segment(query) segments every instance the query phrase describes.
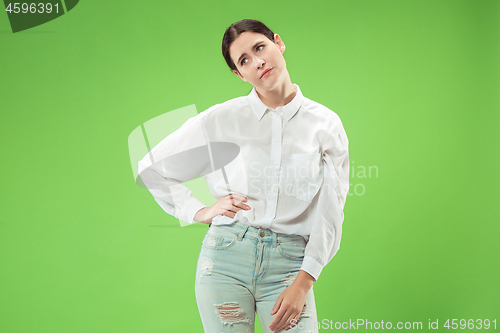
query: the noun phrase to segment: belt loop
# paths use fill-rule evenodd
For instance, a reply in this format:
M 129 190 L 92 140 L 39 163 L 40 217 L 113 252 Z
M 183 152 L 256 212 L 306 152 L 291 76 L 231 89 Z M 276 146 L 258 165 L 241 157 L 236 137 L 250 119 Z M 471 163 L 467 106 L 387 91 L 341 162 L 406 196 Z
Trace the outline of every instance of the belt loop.
M 277 245 L 277 236 L 276 232 L 273 232 L 273 247 L 276 247 Z
M 238 235 L 238 240 L 241 241 L 242 241 L 243 238 L 247 231 L 249 227 L 248 225 L 244 225 L 244 228 L 242 230 Z

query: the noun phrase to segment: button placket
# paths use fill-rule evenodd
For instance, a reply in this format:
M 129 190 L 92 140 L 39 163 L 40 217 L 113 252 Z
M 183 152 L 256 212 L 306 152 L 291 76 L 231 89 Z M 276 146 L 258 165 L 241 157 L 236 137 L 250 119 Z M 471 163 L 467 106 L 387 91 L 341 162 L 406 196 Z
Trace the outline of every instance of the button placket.
M 272 124 L 271 128 L 272 132 L 271 149 L 271 171 L 269 192 L 266 212 L 267 222 L 270 226 L 271 221 L 276 215 L 277 201 L 279 189 L 279 180 L 280 172 L 281 154 L 282 118 L 278 114 L 272 111 Z

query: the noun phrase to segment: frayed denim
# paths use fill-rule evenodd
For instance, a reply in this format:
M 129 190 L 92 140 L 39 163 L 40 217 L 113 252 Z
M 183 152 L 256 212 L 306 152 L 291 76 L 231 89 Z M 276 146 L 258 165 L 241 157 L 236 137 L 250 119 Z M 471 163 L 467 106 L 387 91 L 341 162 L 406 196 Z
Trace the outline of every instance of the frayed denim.
M 300 269 L 303 260 L 306 241 L 302 236 L 276 233 L 268 229 L 258 229 L 237 221 L 228 225 L 211 225 L 206 234 L 202 244 L 197 265 L 195 287 L 196 299 L 205 333 L 234 332 L 254 332 L 255 318 L 256 312 L 265 332 L 273 332 L 268 328 L 275 315 L 270 315 L 279 295 L 293 282 Z M 288 332 L 318 332 L 316 309 L 312 287 L 307 295 L 306 302 L 300 318 Z

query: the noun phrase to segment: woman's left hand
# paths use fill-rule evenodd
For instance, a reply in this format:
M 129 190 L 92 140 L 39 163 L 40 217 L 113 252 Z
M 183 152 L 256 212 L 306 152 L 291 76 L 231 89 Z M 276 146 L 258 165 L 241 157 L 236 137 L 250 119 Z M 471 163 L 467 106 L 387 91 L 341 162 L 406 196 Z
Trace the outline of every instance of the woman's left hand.
M 283 291 L 278 298 L 271 312 L 271 315 L 276 315 L 271 323 L 269 327 L 272 331 L 277 331 L 291 328 L 293 323 L 297 323 L 299 319 L 305 304 L 307 294 L 312 286 L 314 278 L 304 271 L 301 270 L 295 279 L 294 282 Z

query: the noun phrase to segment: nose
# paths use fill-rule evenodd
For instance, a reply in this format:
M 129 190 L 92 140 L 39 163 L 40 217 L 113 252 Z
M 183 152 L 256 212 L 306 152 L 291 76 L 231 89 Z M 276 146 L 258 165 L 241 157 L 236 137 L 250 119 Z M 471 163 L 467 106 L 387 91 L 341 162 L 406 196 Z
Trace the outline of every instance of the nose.
M 265 63 L 265 60 L 261 58 L 255 58 L 254 64 L 255 62 L 257 69 L 262 67 Z

